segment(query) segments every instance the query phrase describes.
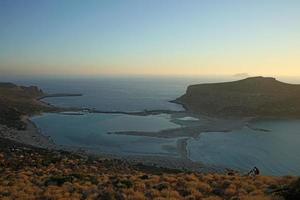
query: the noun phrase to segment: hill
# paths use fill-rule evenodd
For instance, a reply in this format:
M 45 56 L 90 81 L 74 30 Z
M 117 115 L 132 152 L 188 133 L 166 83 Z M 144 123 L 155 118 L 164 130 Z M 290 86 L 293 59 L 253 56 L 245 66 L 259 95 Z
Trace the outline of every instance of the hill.
M 238 117 L 243 116 L 248 117 L 252 116 L 267 117 L 300 117 L 300 85 L 289 84 L 278 81 L 274 78 L 258 77 L 250 77 L 242 80 L 230 82 L 192 85 L 188 87 L 186 93 L 182 96 L 174 101 L 174 102 L 182 104 L 188 111 L 199 114 L 203 114 L 211 116 L 230 117 Z
M 25 129 L 26 124 L 21 121 L 21 115 L 31 115 L 43 111 L 51 110 L 51 107 L 37 100 L 40 97 L 44 95 L 43 91 L 38 88 L 39 87 L 33 86 L 26 87 L 22 86 L 18 86 L 12 83 L 0 83 L 0 124 L 3 124 L 9 127 L 20 129 Z
M 148 167 L 141 164 L 131 164 L 124 160 L 93 158 L 93 157 L 82 156 L 62 151 L 51 151 L 9 141 L 10 140 L 0 139 L 0 199 L 6 200 L 15 199 L 39 199 L 56 200 L 69 199 L 78 200 L 82 199 L 97 200 L 138 200 L 155 199 L 165 200 L 170 199 L 175 200 L 214 200 L 231 199 L 250 200 L 259 199 L 263 200 L 282 199 L 279 195 L 298 197 L 299 193 L 289 189 L 289 185 L 296 183 L 296 177 L 273 177 L 259 176 L 253 177 L 236 174 L 227 175 L 223 174 L 204 174 L 171 170 L 155 167 Z M 298 199 L 296 198 L 286 198 L 289 199 Z

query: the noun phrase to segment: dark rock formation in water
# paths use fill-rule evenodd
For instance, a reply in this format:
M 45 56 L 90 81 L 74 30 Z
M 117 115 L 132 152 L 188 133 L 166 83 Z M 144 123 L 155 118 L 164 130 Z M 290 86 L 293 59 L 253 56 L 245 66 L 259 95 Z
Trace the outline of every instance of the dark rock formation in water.
M 221 83 L 204 84 L 192 85 L 188 87 L 186 93 L 182 96 L 174 101 L 175 102 L 183 105 L 188 111 L 199 114 L 204 114 L 212 116 L 229 117 L 242 117 L 240 116 L 248 117 L 252 116 L 267 117 L 300 117 L 300 85 L 289 84 L 278 81 L 274 78 L 258 77 L 253 77 L 237 81 Z

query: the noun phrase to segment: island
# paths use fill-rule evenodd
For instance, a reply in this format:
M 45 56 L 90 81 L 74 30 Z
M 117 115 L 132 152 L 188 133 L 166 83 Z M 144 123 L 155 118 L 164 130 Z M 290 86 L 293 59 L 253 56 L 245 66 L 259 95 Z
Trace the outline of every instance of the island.
M 284 83 L 270 77 L 252 77 L 241 80 L 230 82 L 192 85 L 188 87 L 186 93 L 172 102 L 182 104 L 187 111 L 193 113 L 216 117 L 293 117 L 300 118 L 300 85 Z

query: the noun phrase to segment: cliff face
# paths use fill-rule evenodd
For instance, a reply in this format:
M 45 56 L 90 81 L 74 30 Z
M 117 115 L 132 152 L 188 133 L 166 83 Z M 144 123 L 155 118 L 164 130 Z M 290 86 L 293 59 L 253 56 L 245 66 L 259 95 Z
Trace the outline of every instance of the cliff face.
M 225 117 L 230 116 L 257 116 L 266 117 L 270 116 L 277 117 L 300 117 L 300 85 L 289 84 L 280 82 L 273 78 L 255 77 L 238 81 L 221 83 L 190 85 L 185 94 L 174 101 L 181 104 L 188 110 L 194 113 Z

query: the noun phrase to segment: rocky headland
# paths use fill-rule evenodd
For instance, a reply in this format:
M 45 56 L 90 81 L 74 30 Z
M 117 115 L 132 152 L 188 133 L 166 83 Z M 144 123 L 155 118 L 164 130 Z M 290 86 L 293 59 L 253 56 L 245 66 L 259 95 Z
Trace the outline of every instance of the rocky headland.
M 204 84 L 192 85 L 188 87 L 185 94 L 174 101 L 173 102 L 181 104 L 186 108 L 186 110 L 192 113 L 224 118 L 233 117 L 237 118 L 246 117 L 277 117 L 281 118 L 286 117 L 291 117 L 300 118 L 300 85 L 284 83 L 279 81 L 274 78 L 264 77 L 253 77 L 237 81 L 221 83 Z
M 66 93 L 62 94 L 47 94 L 40 89 L 36 86 L 19 86 L 15 84 L 11 83 L 0 83 L 0 137 L 23 143 L 46 148 L 56 148 L 56 145 L 52 142 L 50 138 L 40 133 L 36 126 L 29 119 L 31 116 L 40 114 L 44 112 L 59 112 L 71 110 L 75 110 L 72 108 L 60 108 L 41 101 L 41 99 L 48 97 L 77 96 L 81 94 L 70 94 Z

